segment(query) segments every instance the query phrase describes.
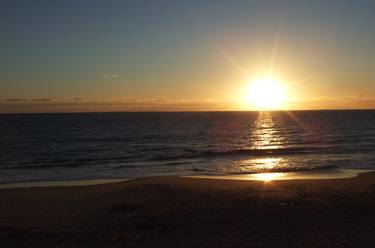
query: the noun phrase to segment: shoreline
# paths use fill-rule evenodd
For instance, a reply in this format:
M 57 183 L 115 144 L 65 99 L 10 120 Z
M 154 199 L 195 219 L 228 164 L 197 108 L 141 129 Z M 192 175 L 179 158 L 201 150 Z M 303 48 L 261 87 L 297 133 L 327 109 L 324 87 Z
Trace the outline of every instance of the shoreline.
M 364 173 L 372 172 L 374 170 L 352 169 L 340 169 L 318 170 L 294 172 L 279 172 L 259 173 L 236 175 L 202 175 L 180 176 L 156 176 L 142 177 L 145 178 L 172 177 L 193 178 L 202 179 L 225 180 L 234 180 L 257 181 L 263 181 L 267 182 L 269 181 L 292 180 L 317 180 L 340 179 L 352 178 Z M 98 179 L 84 179 L 66 180 L 44 181 L 33 181 L 19 182 L 0 184 L 0 189 L 28 188 L 55 187 L 64 187 L 85 186 L 109 184 L 114 183 L 135 180 L 139 178 L 117 178 L 113 179 L 107 178 L 100 178 Z
M 351 169 L 338 169 L 322 170 L 316 169 L 318 170 L 314 170 L 299 172 L 280 172 L 260 173 L 237 175 L 224 175 L 212 176 L 208 175 L 186 176 L 181 177 L 191 178 L 214 179 L 236 180 L 255 181 L 262 181 L 266 182 L 273 181 L 279 181 L 302 180 L 318 180 L 341 179 L 345 179 L 357 177 L 359 175 L 365 173 L 373 172 L 375 170 Z
M 31 188 L 52 187 L 66 187 L 83 186 L 100 185 L 121 182 L 126 181 L 132 179 L 79 179 L 75 180 L 67 180 L 45 181 L 38 181 L 20 182 L 1 184 L 0 185 L 0 190 L 3 189 L 27 188 Z

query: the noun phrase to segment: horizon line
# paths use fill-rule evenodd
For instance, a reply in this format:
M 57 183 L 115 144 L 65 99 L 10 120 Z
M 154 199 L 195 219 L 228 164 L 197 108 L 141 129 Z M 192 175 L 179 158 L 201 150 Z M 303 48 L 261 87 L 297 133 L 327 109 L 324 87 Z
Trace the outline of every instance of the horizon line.
M 84 114 L 119 113 L 209 113 L 232 112 L 292 112 L 315 111 L 375 111 L 375 108 L 369 108 L 347 109 L 328 109 L 297 109 L 281 110 L 283 109 L 277 110 L 189 110 L 191 111 L 185 110 L 180 111 L 172 110 L 171 111 L 165 110 L 163 111 L 159 110 L 151 111 L 153 110 L 141 111 L 79 111 L 75 112 L 71 111 L 61 112 L 0 112 L 0 115 L 22 115 L 45 114 Z

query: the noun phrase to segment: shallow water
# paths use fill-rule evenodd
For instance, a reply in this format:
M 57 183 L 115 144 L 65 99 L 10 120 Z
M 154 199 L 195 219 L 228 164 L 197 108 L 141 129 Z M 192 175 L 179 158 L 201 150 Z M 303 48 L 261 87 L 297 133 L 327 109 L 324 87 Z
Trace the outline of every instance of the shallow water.
M 4 184 L 0 184 L 0 189 L 26 188 L 33 188 L 38 187 L 36 188 L 45 187 L 62 187 L 81 186 L 100 185 L 120 182 L 127 181 L 127 179 L 84 179 L 80 180 L 72 180 L 50 181 L 38 181 L 24 182 L 12 183 Z
M 282 180 L 314 180 L 337 179 L 343 179 L 352 178 L 357 176 L 362 173 L 370 172 L 373 170 L 343 169 L 331 169 L 329 170 L 314 170 L 294 172 L 272 172 L 247 174 L 237 175 L 217 175 L 213 176 L 209 175 L 187 176 L 187 177 L 196 178 L 215 179 L 219 179 L 238 180 L 261 181 L 268 182 Z
M 292 112 L 211 112 L 189 113 L 115 113 L 0 115 L 0 183 L 28 181 L 42 181 L 99 178 L 127 178 L 160 175 L 224 175 L 261 173 L 268 172 L 292 172 L 340 168 L 353 169 L 375 169 L 375 111 L 294 111 Z

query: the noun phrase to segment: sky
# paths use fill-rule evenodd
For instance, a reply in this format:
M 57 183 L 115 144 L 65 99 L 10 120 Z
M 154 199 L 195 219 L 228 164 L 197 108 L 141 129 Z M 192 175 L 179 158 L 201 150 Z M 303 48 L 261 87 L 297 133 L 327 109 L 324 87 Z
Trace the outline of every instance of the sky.
M 271 73 L 283 85 L 287 96 L 283 107 L 289 109 L 354 109 L 375 108 L 375 27 L 375 1 L 321 0 L 277 0 L 273 1 L 239 0 L 74 0 L 1 0 L 0 8 L 0 112 L 63 112 L 102 111 L 200 111 L 223 110 L 252 110 L 252 106 L 243 101 L 245 89 L 252 79 Z

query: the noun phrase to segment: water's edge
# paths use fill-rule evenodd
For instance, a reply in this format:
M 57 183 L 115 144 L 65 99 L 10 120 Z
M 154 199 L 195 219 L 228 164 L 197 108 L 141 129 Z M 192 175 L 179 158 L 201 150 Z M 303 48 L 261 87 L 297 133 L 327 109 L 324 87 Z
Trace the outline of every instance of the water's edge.
M 200 176 L 202 175 L 192 176 L 185 176 L 183 177 L 191 178 L 214 179 L 242 180 L 259 181 L 266 181 L 289 180 L 311 180 L 334 179 L 341 179 L 352 178 L 358 176 L 359 174 L 366 173 L 374 171 L 375 170 L 339 169 L 332 169 L 330 170 L 319 170 L 299 172 L 290 172 L 280 173 L 276 172 L 268 173 L 259 173 L 243 175 L 230 175 L 214 176 L 206 175 Z
M 375 171 L 373 170 L 365 170 L 343 169 L 333 169 L 329 171 L 328 170 L 320 171 L 318 170 L 314 171 L 298 172 L 276 173 L 259 173 L 244 175 L 220 175 L 214 176 L 208 175 L 178 176 L 185 178 L 216 179 L 237 180 L 260 181 L 265 181 L 265 182 L 281 180 L 311 180 L 334 179 L 339 179 L 354 178 L 360 174 Z M 0 189 L 29 188 L 52 187 L 60 187 L 83 186 L 98 185 L 129 181 L 137 178 L 126 178 L 121 179 L 90 179 L 72 180 L 50 181 L 41 181 L 23 182 L 4 184 L 0 184 Z
M 84 179 L 80 180 L 72 180 L 50 181 L 42 181 L 20 182 L 16 183 L 2 184 L 0 185 L 0 189 L 24 188 L 45 187 L 59 187 L 80 186 L 85 186 L 96 185 L 107 184 L 126 181 L 131 179 Z

